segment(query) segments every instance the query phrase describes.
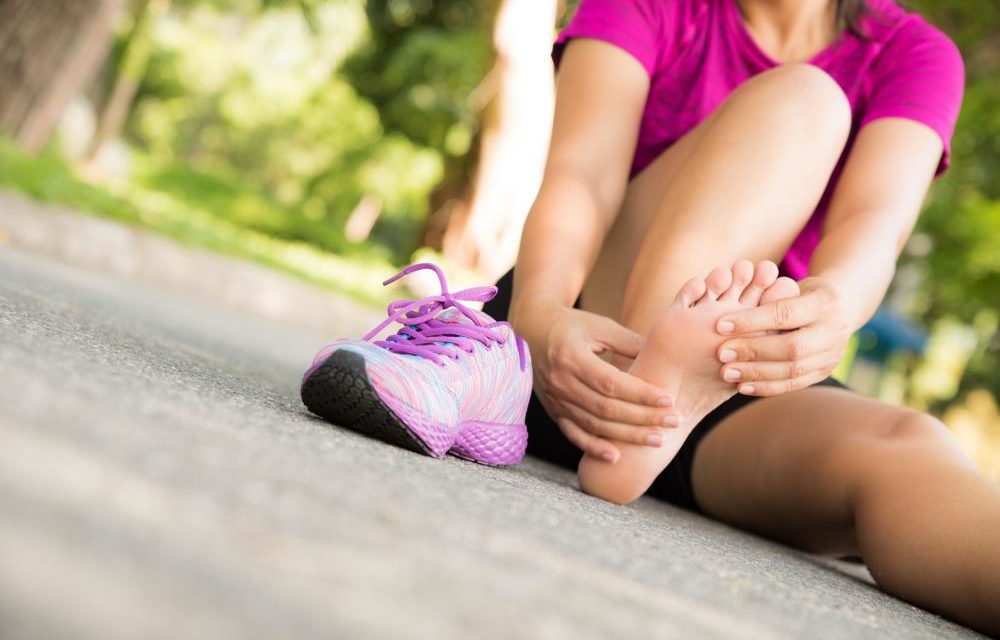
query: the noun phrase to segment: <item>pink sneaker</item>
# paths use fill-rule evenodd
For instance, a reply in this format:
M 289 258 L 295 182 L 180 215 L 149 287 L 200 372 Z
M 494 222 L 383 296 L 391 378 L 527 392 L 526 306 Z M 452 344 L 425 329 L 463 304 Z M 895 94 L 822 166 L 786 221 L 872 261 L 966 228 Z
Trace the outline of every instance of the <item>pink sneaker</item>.
M 382 284 L 387 285 L 417 270 L 432 269 L 440 280 L 441 294 L 414 301 L 401 299 L 388 305 L 388 317 L 360 340 L 340 340 L 323 347 L 302 379 L 301 398 L 309 410 L 336 424 L 395 445 L 439 458 L 448 453 L 488 465 L 510 465 L 522 461 L 527 443 L 527 430 L 524 422 L 532 384 L 530 357 L 526 344 L 515 334 L 509 323 L 493 321 L 487 314 L 467 308 L 458 301 L 488 301 L 496 295 L 497 287 L 480 287 L 449 293 L 443 272 L 432 263 L 413 264 Z M 382 341 L 368 342 L 393 321 L 404 326 Z

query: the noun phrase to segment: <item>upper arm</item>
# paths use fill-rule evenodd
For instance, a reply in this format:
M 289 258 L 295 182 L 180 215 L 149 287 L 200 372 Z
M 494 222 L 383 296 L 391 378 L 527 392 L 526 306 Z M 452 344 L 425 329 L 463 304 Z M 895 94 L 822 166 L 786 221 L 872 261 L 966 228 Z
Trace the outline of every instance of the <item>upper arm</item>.
M 827 231 L 848 220 L 867 227 L 866 233 L 882 233 L 894 238 L 899 250 L 915 223 L 931 180 L 947 168 L 951 139 L 962 101 L 964 84 L 964 65 L 958 49 L 945 35 L 921 19 L 914 17 L 897 30 L 881 51 L 865 79 L 871 89 L 862 104 L 858 134 L 833 197 L 826 221 Z
M 858 135 L 851 150 L 833 196 L 825 223 L 826 232 L 848 221 L 864 224 L 867 234 L 879 233 L 896 239 L 898 252 L 912 230 L 942 154 L 943 146 L 941 139 L 933 130 L 918 122 L 902 118 L 883 118 L 865 125 Z
M 557 81 L 556 106 L 546 174 L 556 172 L 573 174 L 592 187 L 599 208 L 605 216 L 614 216 L 624 196 L 650 82 L 647 70 L 636 58 L 617 46 L 598 40 L 584 38 L 571 40 L 561 59 Z

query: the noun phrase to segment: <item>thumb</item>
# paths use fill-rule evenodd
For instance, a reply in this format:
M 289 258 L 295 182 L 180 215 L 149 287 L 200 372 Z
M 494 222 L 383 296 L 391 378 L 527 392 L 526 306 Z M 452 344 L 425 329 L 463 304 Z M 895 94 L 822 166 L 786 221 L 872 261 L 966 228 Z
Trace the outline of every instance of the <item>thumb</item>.
M 644 344 L 644 339 L 637 333 L 606 317 L 600 317 L 596 324 L 594 338 L 603 345 L 620 355 L 630 358 L 637 357 Z

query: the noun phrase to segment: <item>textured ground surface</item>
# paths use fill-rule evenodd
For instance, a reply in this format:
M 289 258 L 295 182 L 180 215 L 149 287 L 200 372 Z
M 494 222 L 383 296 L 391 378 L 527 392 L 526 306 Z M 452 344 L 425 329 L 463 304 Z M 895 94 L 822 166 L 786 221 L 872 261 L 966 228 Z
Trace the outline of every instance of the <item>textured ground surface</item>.
M 512 470 L 496 470 L 456 460 L 437 461 L 357 436 L 306 416 L 297 396 L 297 379 L 316 347 L 352 324 L 330 316 L 328 335 L 317 335 L 150 288 L 49 263 L 8 248 L 0 248 L 0 635 L 4 638 L 300 638 L 595 638 L 599 637 L 770 638 L 967 638 L 975 634 L 886 596 L 843 569 L 649 500 L 621 509 L 578 493 L 571 475 L 532 461 Z

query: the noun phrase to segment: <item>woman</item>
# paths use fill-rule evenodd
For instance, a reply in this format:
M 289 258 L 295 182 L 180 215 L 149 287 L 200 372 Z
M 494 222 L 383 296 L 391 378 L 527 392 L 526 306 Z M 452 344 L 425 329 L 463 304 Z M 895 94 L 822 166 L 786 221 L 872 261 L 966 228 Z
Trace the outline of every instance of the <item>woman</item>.
M 948 147 L 962 96 L 963 66 L 953 43 L 922 19 L 887 0 L 585 0 L 557 43 L 557 108 L 545 178 L 523 234 L 511 300 L 496 300 L 484 310 L 499 319 L 507 317 L 532 348 L 537 397 L 529 411 L 529 453 L 578 469 L 582 488 L 597 496 L 624 504 L 645 492 L 814 553 L 862 556 L 884 590 L 988 632 L 1000 633 L 1000 490 L 976 472 L 943 425 L 930 416 L 863 398 L 828 378 L 852 333 L 870 317 L 885 294 L 930 182 L 948 166 Z M 785 281 L 769 261 L 780 262 Z

